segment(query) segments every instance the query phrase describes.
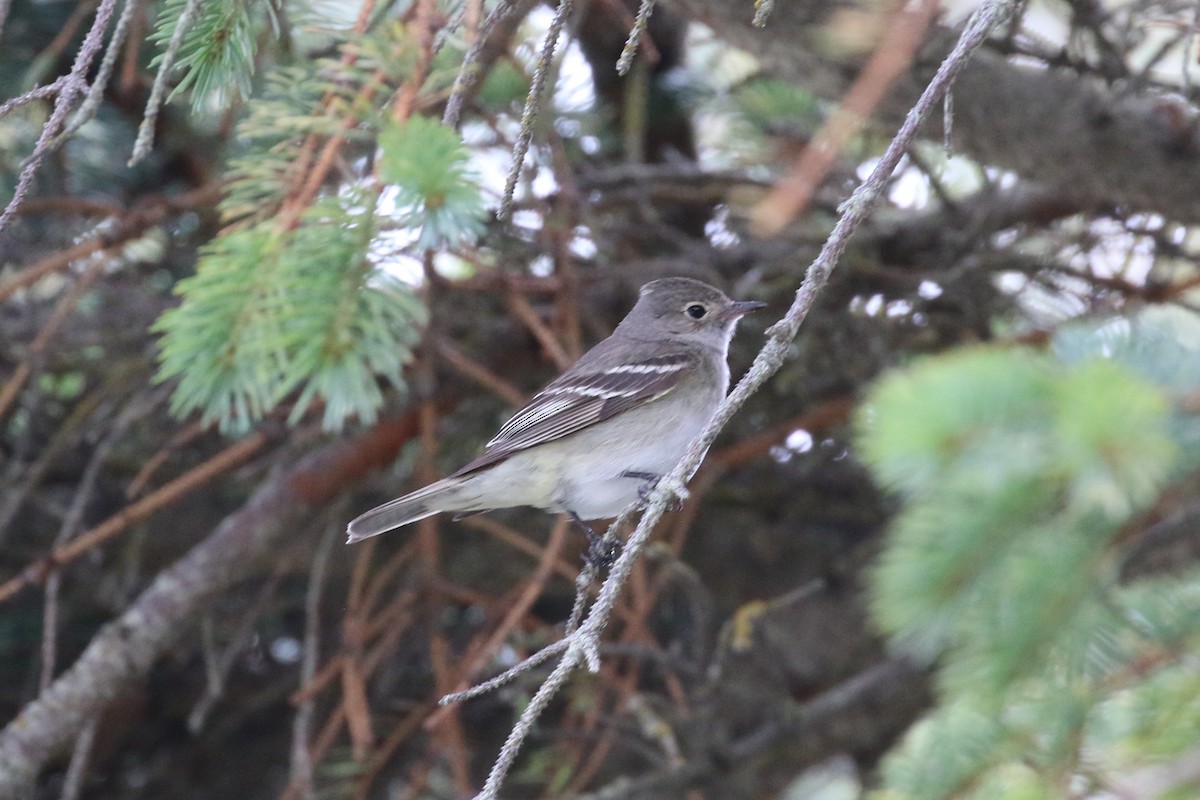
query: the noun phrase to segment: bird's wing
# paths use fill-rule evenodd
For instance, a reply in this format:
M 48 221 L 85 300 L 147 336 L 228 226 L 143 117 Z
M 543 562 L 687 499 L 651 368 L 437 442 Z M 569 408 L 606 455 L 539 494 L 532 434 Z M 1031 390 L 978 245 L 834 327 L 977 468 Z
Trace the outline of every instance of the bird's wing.
M 605 368 L 569 370 L 536 395 L 507 422 L 486 446 L 483 454 L 450 477 L 459 477 L 502 460 L 515 453 L 577 432 L 604 420 L 662 397 L 676 387 L 695 365 L 696 356 L 677 352 L 631 362 L 624 362 Z

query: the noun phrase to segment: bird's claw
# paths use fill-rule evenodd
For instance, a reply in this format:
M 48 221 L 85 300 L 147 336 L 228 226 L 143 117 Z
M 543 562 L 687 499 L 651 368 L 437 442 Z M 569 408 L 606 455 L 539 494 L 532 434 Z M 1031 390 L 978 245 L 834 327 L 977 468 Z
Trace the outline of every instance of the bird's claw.
M 577 526 L 581 528 L 587 537 L 589 544 L 588 550 L 583 557 L 583 561 L 597 572 L 602 572 L 613 564 L 621 552 L 621 543 L 615 537 L 611 540 L 598 533 L 574 512 L 570 512 L 570 516 Z
M 621 551 L 621 542 L 615 538 L 609 540 L 593 531 L 589 538 L 589 547 L 584 559 L 585 563 L 593 567 L 598 573 L 610 567 L 617 559 Z
M 637 491 L 639 499 L 643 505 L 650 505 L 651 497 L 663 476 L 641 472 L 624 472 L 624 477 L 639 478 L 644 481 Z M 688 496 L 687 489 L 679 487 L 668 502 L 666 507 L 667 511 L 677 511 L 681 509 Z

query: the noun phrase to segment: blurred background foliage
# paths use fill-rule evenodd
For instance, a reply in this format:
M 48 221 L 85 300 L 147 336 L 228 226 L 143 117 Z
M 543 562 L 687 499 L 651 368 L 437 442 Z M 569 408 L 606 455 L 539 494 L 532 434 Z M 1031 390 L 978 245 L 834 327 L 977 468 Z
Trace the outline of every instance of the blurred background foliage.
M 98 85 L 96 111 L 42 160 L 30 194 L 0 237 L 0 797 L 30 768 L 36 797 L 468 797 L 476 790 L 537 677 L 441 712 L 436 697 L 493 674 L 561 635 L 583 544 L 544 515 L 517 509 L 455 523 L 438 519 L 352 549 L 340 544 L 347 518 L 465 463 L 519 402 L 610 331 L 648 279 L 687 274 L 770 306 L 743 324 L 731 357 L 735 374 L 749 364 L 767 326 L 783 313 L 850 191 L 876 158 L 972 4 L 947 4 L 908 67 L 784 230 L 764 235 L 758 221 L 898 14 L 890 2 L 779 3 L 764 29 L 751 28 L 752 2 L 681 0 L 656 7 L 629 78 L 612 69 L 637 11 L 635 2 L 580 2 L 570 18 L 507 221 L 495 218 L 551 6 L 524 0 L 489 28 L 493 2 L 124 1 L 103 32 L 112 76 Z M 1194 8 L 1165 2 L 1030 1 L 963 74 L 948 151 L 934 119 L 845 255 L 780 372 L 728 427 L 627 591 L 599 675 L 576 678 L 522 755 L 504 797 L 1185 798 L 1200 796 L 1200 576 L 1200 213 Z M 102 3 L 15 0 L 0 11 L 0 101 L 67 75 Z M 11 199 L 54 103 L 40 98 L 0 114 L 0 204 Z M 175 608 L 114 684 L 86 683 L 123 622 L 145 619 Z M 41 750 L 24 741 L 51 686 L 68 687 L 80 717 Z M 488 34 L 457 126 L 440 122 L 463 58 L 484 29 Z M 161 112 L 142 119 L 172 41 Z M 130 166 L 140 128 L 154 144 Z

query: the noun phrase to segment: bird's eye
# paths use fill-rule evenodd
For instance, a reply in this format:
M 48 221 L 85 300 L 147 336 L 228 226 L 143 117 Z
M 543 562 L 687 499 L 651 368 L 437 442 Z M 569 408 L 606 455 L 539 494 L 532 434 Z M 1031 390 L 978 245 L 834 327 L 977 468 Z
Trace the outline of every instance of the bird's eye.
M 708 310 L 704 305 L 697 303 L 688 305 L 685 311 L 691 318 L 699 320 L 707 314 Z

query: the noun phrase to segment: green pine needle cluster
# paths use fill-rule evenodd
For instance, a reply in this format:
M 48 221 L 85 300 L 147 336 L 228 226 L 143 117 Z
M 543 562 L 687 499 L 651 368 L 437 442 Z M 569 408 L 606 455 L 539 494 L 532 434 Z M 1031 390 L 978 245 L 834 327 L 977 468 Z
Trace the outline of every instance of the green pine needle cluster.
M 423 306 L 406 288 L 377 276 L 367 256 L 375 229 L 375 205 L 359 195 L 324 199 L 308 211 L 295 229 L 284 231 L 268 220 L 227 231 L 204 249 L 196 274 L 176 287 L 184 302 L 161 317 L 155 328 L 163 336 L 160 380 L 178 379 L 172 402 L 173 412 L 182 415 L 199 410 L 206 421 L 217 421 L 224 432 L 242 432 L 291 395 L 295 398 L 290 420 L 295 422 L 318 397 L 324 401 L 324 427 L 335 430 L 351 417 L 371 422 L 383 400 L 375 378 L 378 374 L 400 387 L 403 371 L 424 320 Z
M 179 79 L 169 99 L 190 94 L 193 111 L 201 112 L 212 103 L 221 108 L 249 95 L 259 37 L 263 30 L 268 9 L 253 0 L 204 0 L 198 7 L 184 35 L 173 67 L 179 74 Z M 187 0 L 166 0 L 151 40 L 161 49 L 165 49 L 173 37 Z M 155 66 L 162 61 L 160 54 L 155 60 Z
M 897 647 L 922 659 L 937 659 L 941 704 L 886 762 L 884 798 L 1055 798 L 1082 782 L 1104 788 L 1104 776 L 1172 757 L 1195 745 L 1200 719 L 1200 678 L 1182 655 L 1200 645 L 1200 574 L 1122 586 L 1117 577 L 1123 553 L 1119 535 L 1175 481 L 1194 474 L 1200 462 L 1200 419 L 1182 399 L 1200 393 L 1200 319 L 1190 313 L 1153 311 L 1129 321 L 1066 330 L 1055 343 L 1056 356 L 1011 349 L 976 348 L 927 359 L 887 377 L 875 388 L 860 422 L 862 451 L 880 480 L 905 501 L 874 575 L 873 613 Z
M 403 123 L 388 125 L 381 133 L 379 139 L 380 150 L 379 173 L 384 180 L 395 186 L 397 213 L 402 223 L 420 229 L 418 247 L 432 247 L 476 238 L 483 233 L 486 214 L 480 189 L 468 169 L 468 153 L 457 133 L 438 122 L 427 117 L 415 116 Z
M 467 167 L 468 154 L 456 132 L 420 115 L 397 127 L 379 98 L 391 97 L 415 63 L 415 43 L 400 26 L 381 26 L 379 30 L 344 42 L 338 55 L 274 69 L 264 77 L 261 94 L 246 103 L 236 136 L 239 151 L 230 158 L 222 215 L 228 227 L 202 251 L 196 275 L 176 287 L 182 304 L 163 315 L 155 330 L 163 335 L 160 380 L 178 380 L 172 408 L 179 415 L 197 412 L 229 433 L 243 432 L 284 401 L 292 403 L 292 423 L 319 400 L 326 428 L 336 429 L 351 417 L 370 422 L 383 400 L 378 377 L 398 386 L 424 318 L 424 310 L 408 289 L 386 279 L 367 259 L 380 231 L 417 249 L 472 239 L 482 234 L 486 213 L 480 188 Z M 296 172 L 308 137 L 345 139 L 341 155 L 361 171 L 335 196 L 324 194 L 291 226 L 278 225 L 277 213 L 303 177 Z M 453 72 L 436 67 L 422 92 L 431 92 L 453 80 Z M 395 189 L 381 194 L 371 166 Z M 411 230 L 411 236 L 395 236 L 396 228 Z

